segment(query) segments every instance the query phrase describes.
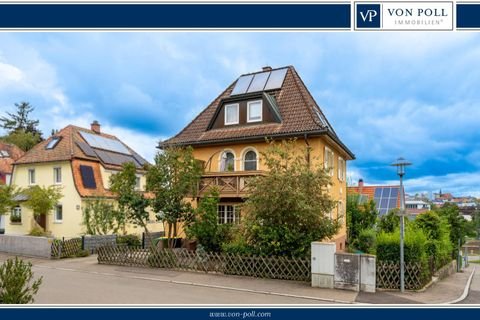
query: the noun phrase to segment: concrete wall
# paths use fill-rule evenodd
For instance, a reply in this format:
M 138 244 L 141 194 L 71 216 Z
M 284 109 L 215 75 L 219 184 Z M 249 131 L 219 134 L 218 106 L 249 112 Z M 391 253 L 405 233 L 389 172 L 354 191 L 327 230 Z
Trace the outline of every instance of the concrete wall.
M 40 257 L 47 258 L 51 258 L 51 245 L 54 239 L 44 237 L 22 236 L 4 235 L 0 235 L 0 252 L 4 252 L 19 255 Z
M 376 289 L 376 257 L 373 255 L 367 255 L 362 254 L 360 257 L 360 291 L 375 293 Z
M 117 236 L 115 235 L 87 235 L 82 237 L 83 241 L 83 249 L 93 253 L 100 247 L 108 245 L 116 246 L 116 240 Z

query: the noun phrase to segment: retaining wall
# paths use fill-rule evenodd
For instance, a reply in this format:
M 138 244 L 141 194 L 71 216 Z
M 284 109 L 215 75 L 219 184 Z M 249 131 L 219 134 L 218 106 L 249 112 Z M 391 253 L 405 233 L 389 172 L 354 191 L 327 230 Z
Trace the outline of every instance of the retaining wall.
M 40 237 L 29 236 L 11 235 L 0 235 L 0 252 L 10 253 L 12 254 L 24 256 L 30 256 L 46 258 L 51 258 L 51 246 L 54 238 Z

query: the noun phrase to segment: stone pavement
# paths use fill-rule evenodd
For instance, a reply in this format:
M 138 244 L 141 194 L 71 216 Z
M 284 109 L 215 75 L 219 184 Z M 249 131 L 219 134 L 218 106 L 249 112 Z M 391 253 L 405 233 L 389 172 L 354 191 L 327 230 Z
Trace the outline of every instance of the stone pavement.
M 463 273 L 457 273 L 432 285 L 423 292 L 397 292 L 379 291 L 375 294 L 338 290 L 311 288 L 309 283 L 301 282 L 264 279 L 216 274 L 210 274 L 159 269 L 124 267 L 98 264 L 95 255 L 85 258 L 54 260 L 28 258 L 34 265 L 34 272 L 39 275 L 45 275 L 45 284 L 39 294 L 38 303 L 86 303 L 105 303 L 179 303 L 183 304 L 202 303 L 221 303 L 286 304 L 379 304 L 441 304 L 450 302 L 461 297 L 475 264 L 471 264 Z M 480 305 L 480 265 L 476 265 L 478 270 L 473 278 L 470 295 L 463 301 Z M 168 299 L 158 301 L 150 299 L 151 295 L 165 294 L 164 290 L 168 290 Z M 123 290 L 136 290 L 136 296 L 122 294 Z M 9 256 L 0 253 L 0 263 Z M 97 294 L 94 299 L 88 292 Z M 65 288 L 77 288 L 72 292 Z M 101 292 L 109 292 L 108 296 Z

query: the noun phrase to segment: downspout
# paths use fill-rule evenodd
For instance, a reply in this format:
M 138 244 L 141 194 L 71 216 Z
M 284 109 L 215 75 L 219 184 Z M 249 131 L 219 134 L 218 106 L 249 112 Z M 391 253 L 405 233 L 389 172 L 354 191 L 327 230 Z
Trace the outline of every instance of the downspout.
M 308 134 L 306 133 L 305 132 L 304 137 L 305 143 L 307 147 L 307 149 L 306 160 L 309 168 L 310 168 L 311 158 L 310 160 L 311 147 L 308 140 Z

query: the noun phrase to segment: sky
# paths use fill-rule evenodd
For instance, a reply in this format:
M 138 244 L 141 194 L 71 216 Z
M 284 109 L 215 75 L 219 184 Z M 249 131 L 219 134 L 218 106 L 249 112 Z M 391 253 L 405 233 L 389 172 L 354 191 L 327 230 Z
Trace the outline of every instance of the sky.
M 295 67 L 341 139 L 357 157 L 348 163 L 348 181 L 355 185 L 360 177 L 368 184 L 396 184 L 399 178 L 390 164 L 401 156 L 414 163 L 407 170 L 405 185 L 407 193 L 448 191 L 458 196 L 467 195 L 480 196 L 480 34 L 464 32 L 407 33 L 315 32 L 298 33 L 216 32 L 129 32 L 11 33 L 1 32 L 0 37 L 0 115 L 14 111 L 14 103 L 28 101 L 36 108 L 32 117 L 40 120 L 40 129 L 46 134 L 71 124 L 87 127 L 94 120 L 101 122 L 103 131 L 114 134 L 149 160 L 153 159 L 158 141 L 176 134 L 241 74 L 258 71 L 264 66 L 278 67 L 291 65 Z

